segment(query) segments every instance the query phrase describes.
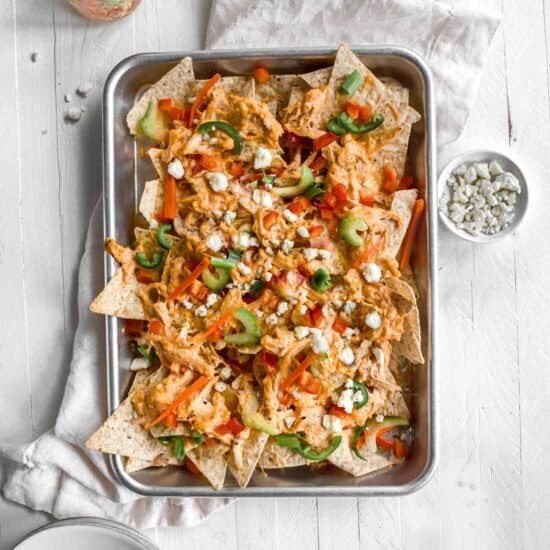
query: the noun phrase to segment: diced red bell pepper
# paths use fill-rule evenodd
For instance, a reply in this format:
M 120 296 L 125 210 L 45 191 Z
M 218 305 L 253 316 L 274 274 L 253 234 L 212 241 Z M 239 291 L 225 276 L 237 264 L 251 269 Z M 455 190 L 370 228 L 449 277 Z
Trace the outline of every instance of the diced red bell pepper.
M 244 174 L 244 170 L 240 162 L 233 162 L 230 167 L 230 175 L 235 178 L 238 178 Z
M 396 437 L 394 441 L 394 447 L 393 451 L 394 455 L 398 458 L 405 458 L 408 454 L 408 446 L 406 442 L 397 437 Z
M 345 110 L 346 112 L 351 118 L 356 119 L 358 118 L 360 114 L 361 107 L 358 103 L 350 102 L 348 101 L 345 106 Z
M 323 318 L 322 307 L 318 305 L 317 305 L 311 310 L 310 311 L 310 320 L 313 327 L 318 327 L 321 325 Z
M 167 112 L 171 109 L 175 107 L 176 107 L 176 105 L 173 98 L 162 98 L 158 100 L 158 108 L 162 111 Z
M 334 194 L 338 203 L 338 206 L 344 206 L 346 205 L 348 201 L 347 190 L 346 186 L 340 183 L 339 183 L 334 186 L 333 191 Z
M 325 168 L 326 168 L 327 164 L 328 164 L 326 159 L 320 154 L 318 154 L 318 155 L 310 165 L 310 168 L 314 174 L 317 174 Z
M 297 215 L 301 213 L 311 207 L 311 203 L 307 197 L 302 196 L 295 199 L 287 208 L 293 213 Z
M 367 122 L 371 121 L 373 115 L 373 111 L 370 105 L 364 105 L 360 107 L 359 115 L 358 118 L 360 122 Z
M 279 363 L 278 358 L 275 354 L 268 351 L 264 349 L 257 355 L 257 360 L 267 367 L 268 371 L 273 371 L 277 370 Z
M 136 268 L 135 271 L 136 278 L 140 283 L 145 284 L 150 284 L 156 281 L 154 276 L 155 272 L 151 270 L 139 268 Z
M 395 443 L 395 439 L 393 438 L 389 439 L 383 436 L 388 432 L 394 429 L 392 426 L 387 428 L 383 428 L 378 431 L 376 435 L 376 442 L 377 446 L 385 451 L 389 451 L 393 450 Z
M 274 211 L 270 211 L 264 216 L 263 220 L 263 224 L 266 229 L 270 229 L 273 225 L 275 225 L 278 219 L 278 213 Z
M 404 175 L 401 179 L 401 180 L 398 186 L 398 190 L 405 190 L 410 189 L 416 187 L 416 185 L 415 178 L 411 175 Z
M 348 413 L 343 408 L 333 404 L 330 409 L 329 412 L 330 415 L 335 416 L 341 418 L 346 418 L 348 417 Z
M 333 219 L 334 215 L 333 208 L 327 205 L 321 204 L 318 207 L 319 213 L 322 219 L 328 221 Z
M 242 431 L 244 430 L 245 426 L 235 417 L 231 417 L 228 422 L 219 426 L 215 428 L 215 432 L 219 435 L 224 435 L 230 433 L 234 435 L 238 435 Z
M 206 170 L 213 170 L 216 168 L 217 164 L 217 159 L 215 155 L 202 154 L 200 157 L 200 165 Z
M 332 328 L 337 332 L 341 334 L 345 331 L 347 327 L 347 323 L 346 320 L 340 317 L 337 317 L 333 323 Z
M 313 147 L 314 151 L 320 150 L 338 139 L 338 136 L 330 132 L 328 132 L 313 141 Z
M 322 225 L 314 225 L 316 226 L 311 226 L 309 229 L 309 234 L 310 238 L 314 238 L 320 236 L 323 232 L 324 229 Z
M 394 193 L 397 189 L 398 183 L 397 174 L 393 166 L 389 165 L 385 165 L 383 168 L 383 189 L 388 193 Z
M 361 190 L 359 195 L 359 199 L 360 203 L 364 205 L 369 207 L 373 207 L 375 202 L 374 197 L 369 191 L 365 190 Z
M 145 321 L 132 319 L 124 319 L 123 324 L 122 332 L 130 336 L 137 336 L 141 334 L 145 329 Z
M 150 332 L 157 335 L 161 335 L 163 331 L 163 325 L 161 321 L 157 319 L 152 319 L 154 320 L 149 321 L 148 328 Z

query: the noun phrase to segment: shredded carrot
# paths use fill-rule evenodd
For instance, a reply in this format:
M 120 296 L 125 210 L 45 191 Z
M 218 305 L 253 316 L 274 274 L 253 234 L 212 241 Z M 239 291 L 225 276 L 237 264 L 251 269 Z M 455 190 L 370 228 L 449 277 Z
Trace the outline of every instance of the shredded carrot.
M 220 315 L 203 333 L 197 334 L 194 338 L 194 343 L 201 343 L 208 339 L 212 335 L 218 331 L 224 324 L 232 318 L 234 313 L 234 309 L 230 309 Z
M 410 257 L 416 234 L 423 211 L 424 211 L 425 203 L 423 199 L 417 199 L 415 203 L 406 235 L 403 242 L 400 255 L 399 266 L 402 271 L 409 262 Z
M 361 267 L 361 264 L 370 258 L 378 248 L 375 244 L 371 244 L 352 262 L 352 266 L 357 269 Z
M 174 300 L 180 297 L 184 293 L 186 289 L 190 287 L 195 280 L 200 276 L 205 269 L 209 266 L 210 262 L 209 258 L 205 255 L 200 262 L 175 290 L 172 291 L 168 296 L 170 300 Z
M 162 214 L 163 219 L 167 220 L 171 220 L 175 218 L 177 214 L 177 188 L 175 179 L 171 175 L 167 175 L 165 182 L 165 195 L 164 208 Z
M 255 80 L 260 83 L 264 83 L 268 82 L 270 78 L 270 74 L 267 68 L 263 66 L 257 66 L 253 71 L 253 75 Z
M 208 377 L 201 375 L 195 381 L 182 391 L 168 407 L 159 415 L 154 419 L 143 427 L 147 430 L 162 421 L 173 413 L 177 411 L 178 407 L 184 402 L 200 391 L 209 381 Z
M 309 353 L 306 357 L 294 370 L 286 379 L 281 382 L 280 389 L 283 391 L 291 387 L 307 369 L 317 358 L 317 354 L 313 353 Z
M 202 102 L 206 97 L 209 92 L 213 87 L 221 78 L 221 74 L 215 73 L 204 85 L 198 93 L 191 107 L 189 114 L 189 127 L 193 127 L 196 114 Z
M 164 425 L 168 427 L 173 428 L 177 427 L 177 416 L 175 411 L 171 413 L 164 419 Z

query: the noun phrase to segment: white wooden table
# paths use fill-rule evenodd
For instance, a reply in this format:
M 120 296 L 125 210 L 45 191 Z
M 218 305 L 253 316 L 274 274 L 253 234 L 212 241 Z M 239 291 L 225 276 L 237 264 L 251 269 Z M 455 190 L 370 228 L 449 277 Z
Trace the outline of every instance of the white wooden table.
M 550 3 L 543 0 L 490 0 L 482 3 L 503 11 L 503 25 L 491 48 L 474 112 L 462 139 L 443 152 L 440 163 L 454 153 L 476 146 L 500 149 L 515 156 L 527 173 L 531 196 L 530 210 L 519 233 L 495 245 L 477 246 L 457 240 L 442 229 L 440 241 L 440 395 L 441 429 L 440 465 L 432 481 L 419 493 L 402 499 L 242 499 L 195 529 L 161 529 L 147 533 L 164 549 L 262 549 L 267 550 L 356 549 L 542 549 L 550 546 L 550 483 L 548 461 L 550 454 L 550 331 L 548 327 L 550 252 L 550 99 Z M 100 96 L 102 84 L 111 67 L 123 57 L 139 51 L 180 50 L 202 47 L 210 3 L 202 0 L 147 0 L 130 19 L 109 25 L 88 24 L 66 8 L 63 0 L 0 0 L 0 134 L 2 138 L 0 192 L 0 438 L 15 443 L 34 438 L 53 424 L 63 390 L 76 322 L 76 274 L 87 222 L 101 185 L 101 137 Z M 7 550 L 24 533 L 52 518 L 0 500 L 0 550 Z M 95 83 L 82 120 L 74 126 L 64 123 L 64 94 L 88 79 Z M 38 60 L 31 62 L 31 52 L 38 52 Z

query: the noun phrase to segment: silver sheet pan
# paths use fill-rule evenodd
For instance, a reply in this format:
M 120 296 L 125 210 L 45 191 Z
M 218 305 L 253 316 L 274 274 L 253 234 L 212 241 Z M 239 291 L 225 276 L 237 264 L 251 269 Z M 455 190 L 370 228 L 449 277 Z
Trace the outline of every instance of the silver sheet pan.
M 156 496 L 351 496 L 403 495 L 417 490 L 428 481 L 436 465 L 437 451 L 436 337 L 437 261 L 437 217 L 434 98 L 430 73 L 425 63 L 415 53 L 399 47 L 362 46 L 352 48 L 378 76 L 394 77 L 410 89 L 410 104 L 421 113 L 422 119 L 413 127 L 408 158 L 408 172 L 416 176 L 427 203 L 425 223 L 418 232 L 413 267 L 421 295 L 420 306 L 426 364 L 416 371 L 412 408 L 416 438 L 410 457 L 399 467 L 358 478 L 342 473 L 316 473 L 304 467 L 282 470 L 270 470 L 268 476 L 257 471 L 246 489 L 240 489 L 228 474 L 224 489 L 217 492 L 181 468 L 151 469 L 130 474 L 125 472 L 122 457 L 111 457 L 112 470 L 123 484 L 138 493 Z M 127 131 L 125 117 L 138 95 L 186 55 L 193 57 L 195 72 L 198 78 L 206 78 L 217 72 L 227 75 L 249 74 L 258 62 L 266 65 L 272 73 L 304 73 L 333 63 L 335 48 L 232 51 L 207 51 L 139 54 L 125 59 L 114 68 L 105 84 L 103 117 L 104 147 L 104 236 L 114 237 L 121 242 L 129 242 L 134 217 L 144 182 L 156 176 L 148 159 L 140 158 L 136 144 Z M 113 411 L 124 396 L 129 383 L 129 350 L 117 318 L 106 318 L 107 350 L 106 367 L 109 412 Z M 106 280 L 113 276 L 116 267 L 113 260 L 107 257 L 105 265 Z

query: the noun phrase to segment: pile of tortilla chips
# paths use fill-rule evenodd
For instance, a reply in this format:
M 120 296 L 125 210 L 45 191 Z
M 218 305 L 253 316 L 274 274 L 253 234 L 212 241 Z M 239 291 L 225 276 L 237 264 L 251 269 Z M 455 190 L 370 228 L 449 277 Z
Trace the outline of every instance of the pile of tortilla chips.
M 141 97 L 126 116 L 130 133 L 144 140 L 142 118 L 161 100 L 172 99 L 173 110 L 162 115 L 172 118 L 164 140 L 147 149 L 159 178 L 146 182 L 138 208 L 144 222 L 135 231 L 135 244 L 129 248 L 109 239 L 106 248 L 121 267 L 91 305 L 93 312 L 132 320 L 135 376 L 127 397 L 86 443 L 88 448 L 125 457 L 127 472 L 160 467 L 184 467 L 207 480 L 216 490 L 223 487 L 229 472 L 240 487 L 246 487 L 254 475 L 268 475 L 273 468 L 309 467 L 319 452 L 338 437 L 341 442 L 325 461 L 356 477 L 402 463 L 404 456 L 389 449 L 369 447 L 359 435 L 368 423 L 395 416 L 409 421 L 411 416 L 404 394 L 415 364 L 423 364 L 417 294 L 410 268 L 400 269 L 397 261 L 419 191 L 413 187 L 387 191 L 384 187 L 384 168 L 390 165 L 399 180 L 406 175 L 408 140 L 419 114 L 409 106 L 408 90 L 393 79 L 378 79 L 346 46 L 339 46 L 333 66 L 298 75 L 271 75 L 260 82 L 251 76 L 223 76 L 208 90 L 194 120 L 187 119 L 189 108 L 208 81 L 195 79 L 191 58 L 185 58 Z M 341 85 L 354 70 L 360 74 L 361 86 L 348 101 L 367 106 L 384 118 L 382 126 L 365 134 L 346 133 L 319 150 L 315 144 L 327 134 L 326 123 L 346 108 Z M 223 288 L 213 288 L 201 275 L 193 276 L 202 261 L 230 257 L 232 253 L 239 258 Z M 297 185 L 307 166 L 315 167 L 312 175 L 325 194 L 302 203 L 277 195 L 277 187 Z M 177 180 L 177 215 L 171 220 L 162 219 L 170 175 L 168 166 L 176 158 L 186 174 Z M 364 246 L 347 245 L 337 223 L 349 214 L 365 219 Z M 230 122 L 243 137 L 242 152 L 236 153 L 230 137 L 221 131 L 201 133 L 196 128 L 212 119 Z M 226 337 L 243 331 L 241 321 L 230 313 L 245 308 L 254 319 L 257 340 L 241 344 Z M 341 396 L 351 379 L 368 388 L 368 402 L 347 411 Z M 278 434 L 297 436 L 312 452 L 300 453 L 279 443 Z M 331 274 L 328 291 L 313 287 L 311 277 L 321 269 Z M 169 223 L 170 250 L 159 247 L 159 223 Z M 309 371 L 287 384 L 308 354 L 315 356 Z M 270 166 L 258 167 L 258 148 L 269 149 Z M 144 268 L 137 255 L 150 259 L 160 254 L 163 262 Z M 226 185 L 214 190 L 211 173 L 223 174 Z M 380 328 L 364 324 L 372 311 L 382 319 Z M 392 434 L 412 446 L 412 429 Z M 205 380 L 200 390 L 180 400 L 196 380 Z M 347 199 L 327 200 L 337 185 Z M 269 215 L 278 221 L 266 227 Z M 229 275 L 213 270 L 221 278 Z

